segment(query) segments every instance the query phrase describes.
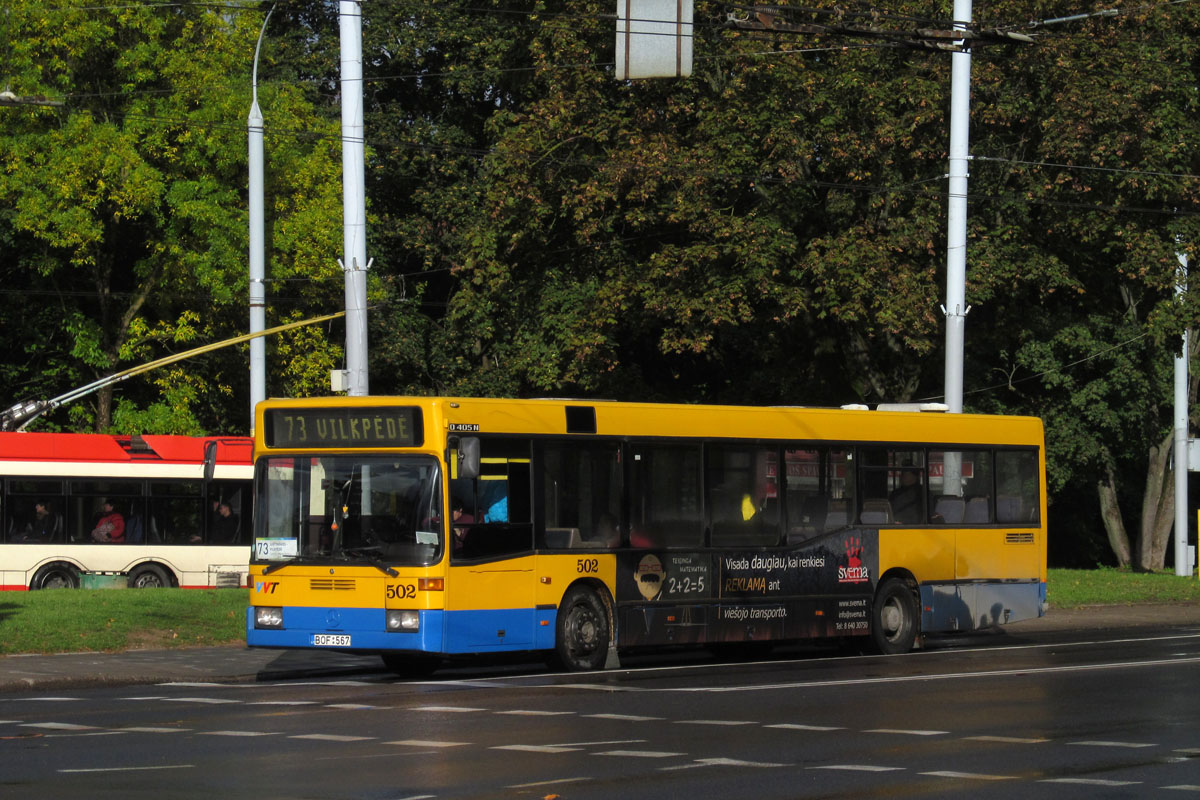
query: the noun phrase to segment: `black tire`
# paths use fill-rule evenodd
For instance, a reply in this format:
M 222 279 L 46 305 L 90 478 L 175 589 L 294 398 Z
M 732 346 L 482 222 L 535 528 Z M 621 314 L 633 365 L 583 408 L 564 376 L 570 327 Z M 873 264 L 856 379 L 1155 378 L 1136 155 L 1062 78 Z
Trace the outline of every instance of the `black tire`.
M 871 633 L 876 649 L 882 654 L 896 654 L 908 652 L 912 649 L 919 631 L 919 607 L 915 592 L 906 581 L 894 577 L 884 581 L 877 590 L 872 610 Z
M 406 678 L 418 678 L 430 676 L 440 666 L 440 660 L 432 656 L 409 654 L 388 653 L 380 655 L 386 668 L 398 676 Z
M 570 671 L 590 671 L 602 669 L 606 662 L 611 637 L 609 619 L 606 606 L 595 592 L 585 587 L 577 586 L 568 591 L 563 600 L 557 615 L 555 652 L 560 665 Z
M 68 564 L 60 563 L 52 563 L 41 568 L 34 576 L 30 583 L 30 590 L 53 589 L 76 589 L 80 586 L 79 574 L 75 568 Z
M 128 587 L 141 589 L 152 588 L 169 588 L 173 585 L 170 577 L 166 570 L 156 564 L 143 564 L 133 569 L 128 576 Z

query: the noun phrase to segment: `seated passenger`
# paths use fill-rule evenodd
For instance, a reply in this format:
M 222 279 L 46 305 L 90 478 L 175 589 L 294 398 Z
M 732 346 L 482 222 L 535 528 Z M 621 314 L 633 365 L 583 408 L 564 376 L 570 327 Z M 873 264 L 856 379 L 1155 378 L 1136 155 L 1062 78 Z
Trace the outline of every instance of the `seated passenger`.
M 91 532 L 92 539 L 97 542 L 108 543 L 123 543 L 125 536 L 125 523 L 123 515 L 113 507 L 113 503 L 106 498 L 102 503 L 98 521 Z
M 57 530 L 58 520 L 58 515 L 52 511 L 51 501 L 37 501 L 35 505 L 35 512 L 34 517 L 25 529 L 22 540 L 28 542 L 51 542 Z

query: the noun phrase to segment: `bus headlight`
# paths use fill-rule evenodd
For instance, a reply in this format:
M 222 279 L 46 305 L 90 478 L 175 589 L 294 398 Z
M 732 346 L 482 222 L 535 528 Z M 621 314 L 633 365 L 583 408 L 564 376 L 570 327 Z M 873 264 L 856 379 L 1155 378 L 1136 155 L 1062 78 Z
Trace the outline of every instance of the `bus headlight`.
M 282 608 L 278 607 L 255 607 L 255 629 L 283 629 L 283 621 Z
M 419 612 L 412 610 L 388 610 L 386 616 L 386 624 L 388 632 L 417 632 L 419 629 Z

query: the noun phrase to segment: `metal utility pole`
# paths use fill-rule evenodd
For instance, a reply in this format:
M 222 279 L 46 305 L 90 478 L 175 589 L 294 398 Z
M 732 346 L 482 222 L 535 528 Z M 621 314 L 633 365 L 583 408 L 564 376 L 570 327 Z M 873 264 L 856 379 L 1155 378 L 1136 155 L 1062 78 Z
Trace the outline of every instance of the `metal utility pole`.
M 944 371 L 945 402 L 949 413 L 962 413 L 965 318 L 969 310 L 965 300 L 970 98 L 970 50 L 965 48 L 951 55 L 952 65 L 947 232 L 947 257 L 946 300 L 943 311 L 947 318 Z M 966 31 L 971 21 L 972 0 L 955 0 L 954 7 L 954 29 Z
M 1190 576 L 1192 568 L 1188 550 L 1188 490 L 1189 461 L 1188 364 L 1188 333 L 1185 328 L 1182 337 L 1181 354 L 1176 356 L 1174 364 L 1174 422 L 1173 443 L 1175 512 L 1174 517 L 1174 552 L 1175 574 L 1179 576 Z M 1187 290 L 1188 257 L 1183 252 L 1176 254 L 1179 265 L 1176 295 L 1184 295 Z
M 275 6 L 271 7 L 264 18 L 255 50 L 252 74 L 252 103 L 248 118 L 249 162 L 248 197 L 249 231 L 249 330 L 252 335 L 265 330 L 265 246 L 263 118 L 257 100 L 257 71 L 259 54 L 267 23 Z M 258 335 L 249 342 L 250 372 L 250 436 L 254 435 L 256 405 L 266 397 L 265 363 L 265 339 Z
M 342 130 L 344 220 L 344 256 L 341 263 L 345 277 L 346 341 L 346 366 L 347 388 L 350 396 L 364 396 L 369 394 L 367 359 L 367 307 L 366 276 L 369 265 L 366 255 L 365 187 L 365 154 L 363 108 L 361 15 L 361 3 L 353 0 L 340 0 L 339 9 L 341 58 Z

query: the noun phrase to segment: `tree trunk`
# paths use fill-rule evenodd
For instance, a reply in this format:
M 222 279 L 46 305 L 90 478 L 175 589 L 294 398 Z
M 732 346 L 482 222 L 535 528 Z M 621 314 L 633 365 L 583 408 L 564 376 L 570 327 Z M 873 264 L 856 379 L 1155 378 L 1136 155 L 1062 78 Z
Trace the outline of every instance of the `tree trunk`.
M 1118 566 L 1127 567 L 1131 562 L 1131 553 L 1130 544 L 1120 512 L 1114 476 L 1112 470 L 1107 468 L 1104 479 L 1097 482 L 1097 487 L 1103 521 L 1110 546 L 1118 561 Z
M 1137 565 L 1140 569 L 1159 570 L 1164 567 L 1168 540 L 1173 527 L 1175 503 L 1173 470 L 1168 465 L 1173 447 L 1173 430 L 1159 444 L 1150 448 L 1148 462 L 1139 536 Z

